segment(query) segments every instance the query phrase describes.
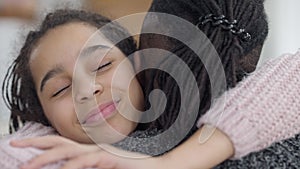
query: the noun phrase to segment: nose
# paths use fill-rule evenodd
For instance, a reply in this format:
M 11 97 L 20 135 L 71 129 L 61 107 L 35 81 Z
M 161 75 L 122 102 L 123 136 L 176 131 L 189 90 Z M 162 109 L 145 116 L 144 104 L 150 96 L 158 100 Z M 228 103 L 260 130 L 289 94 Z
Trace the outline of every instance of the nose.
M 103 87 L 102 85 L 98 83 L 99 84 L 90 83 L 89 85 L 81 86 L 82 87 L 78 86 L 76 87 L 80 87 L 79 88 L 76 93 L 75 100 L 76 98 L 76 102 L 81 103 L 83 103 L 92 99 L 97 99 L 95 98 L 98 94 L 99 95 L 103 93 Z

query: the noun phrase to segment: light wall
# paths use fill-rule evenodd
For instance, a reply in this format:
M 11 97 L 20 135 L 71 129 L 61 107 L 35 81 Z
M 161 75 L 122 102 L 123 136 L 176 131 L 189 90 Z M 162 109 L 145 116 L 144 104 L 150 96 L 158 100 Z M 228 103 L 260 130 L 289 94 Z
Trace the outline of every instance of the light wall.
M 278 57 L 284 53 L 294 53 L 300 49 L 300 18 L 299 20 L 300 12 L 299 8 L 300 6 L 300 0 L 266 0 L 266 8 L 269 19 L 270 30 L 269 31 L 269 36 L 266 42 L 263 53 L 262 57 L 259 63 L 260 65 L 264 62 L 270 58 L 274 57 Z

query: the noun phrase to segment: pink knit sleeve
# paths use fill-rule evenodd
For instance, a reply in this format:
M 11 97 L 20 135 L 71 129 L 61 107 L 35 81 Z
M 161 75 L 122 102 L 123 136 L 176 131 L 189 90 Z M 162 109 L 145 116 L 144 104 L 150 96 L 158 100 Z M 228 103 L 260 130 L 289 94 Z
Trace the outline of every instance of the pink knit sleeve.
M 204 124 L 210 124 L 217 127 L 229 136 L 234 144 L 235 152 L 234 158 L 239 158 L 246 155 L 251 152 L 257 151 L 265 148 L 269 146 L 274 142 L 288 138 L 300 132 L 300 51 L 293 55 L 285 55 L 267 63 L 253 73 L 241 82 L 234 88 L 229 90 L 216 101 L 208 112 L 198 120 L 198 128 Z
M 20 165 L 25 163 L 29 160 L 37 155 L 41 154 L 43 151 L 38 149 L 29 147 L 30 148 L 17 148 L 10 146 L 9 142 L 12 140 L 20 139 L 25 138 L 43 136 L 56 134 L 54 130 L 50 127 L 42 126 L 44 125 L 37 123 L 31 122 L 29 123 L 28 123 L 14 134 L 8 136 L 0 141 L 0 168 L 7 169 L 15 169 L 20 167 Z M 58 162 L 51 164 L 47 165 L 42 169 L 57 169 L 61 167 L 62 163 L 63 162 Z

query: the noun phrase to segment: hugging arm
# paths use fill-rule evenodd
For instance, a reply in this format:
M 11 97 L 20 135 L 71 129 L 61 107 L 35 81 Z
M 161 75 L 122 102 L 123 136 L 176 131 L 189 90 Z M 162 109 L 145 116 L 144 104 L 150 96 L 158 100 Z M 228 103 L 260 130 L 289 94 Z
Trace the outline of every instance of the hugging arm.
M 218 100 L 214 106 L 198 121 L 198 126 L 202 126 L 204 124 L 210 124 L 217 127 L 229 136 L 234 146 L 234 158 L 240 158 L 252 152 L 261 150 L 271 145 L 272 143 L 289 138 L 300 132 L 300 125 L 299 121 L 300 113 L 300 68 L 300 52 L 293 55 L 288 54 L 268 62 L 234 88 L 230 90 L 223 95 L 223 99 Z
M 172 168 L 177 169 L 210 168 L 218 164 L 231 156 L 233 152 L 232 146 L 230 140 L 223 133 L 218 130 L 215 131 L 208 141 L 199 145 L 198 136 L 200 129 L 195 135 L 191 137 L 187 143 L 180 146 L 168 153 L 162 156 L 154 157 L 146 156 L 141 154 L 124 151 L 108 145 L 88 145 L 80 144 L 60 136 L 48 136 L 32 138 L 12 142 L 11 144 L 17 147 L 23 148 L 28 147 L 34 147 L 45 151 L 44 152 L 36 156 L 26 163 L 20 164 L 24 169 L 28 168 L 35 169 L 52 164 L 57 165 L 57 168 L 61 167 L 64 169 L 85 168 L 126 169 L 141 169 L 139 168 L 150 169 L 155 168 L 159 169 Z

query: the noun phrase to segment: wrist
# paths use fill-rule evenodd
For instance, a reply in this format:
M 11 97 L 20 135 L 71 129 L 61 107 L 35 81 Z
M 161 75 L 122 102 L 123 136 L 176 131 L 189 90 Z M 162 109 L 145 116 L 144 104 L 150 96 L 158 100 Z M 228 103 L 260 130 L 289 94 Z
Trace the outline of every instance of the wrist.
M 183 161 L 179 159 L 178 158 L 177 154 L 176 154 L 173 152 L 169 152 L 161 156 L 157 157 L 155 157 L 159 163 L 160 163 L 162 167 L 160 168 L 164 169 L 166 168 L 179 169 L 190 169 L 186 167 L 188 166 L 182 166 Z
M 182 169 L 192 169 L 211 168 L 219 164 L 225 160 L 231 157 L 234 153 L 234 149 L 232 143 L 230 139 L 226 134 L 219 130 L 220 129 L 215 128 L 209 136 L 204 142 L 201 142 L 201 138 L 202 132 L 207 132 L 207 130 L 203 127 L 197 131 L 194 135 L 185 142 L 171 151 L 160 157 L 156 157 L 163 168 Z

